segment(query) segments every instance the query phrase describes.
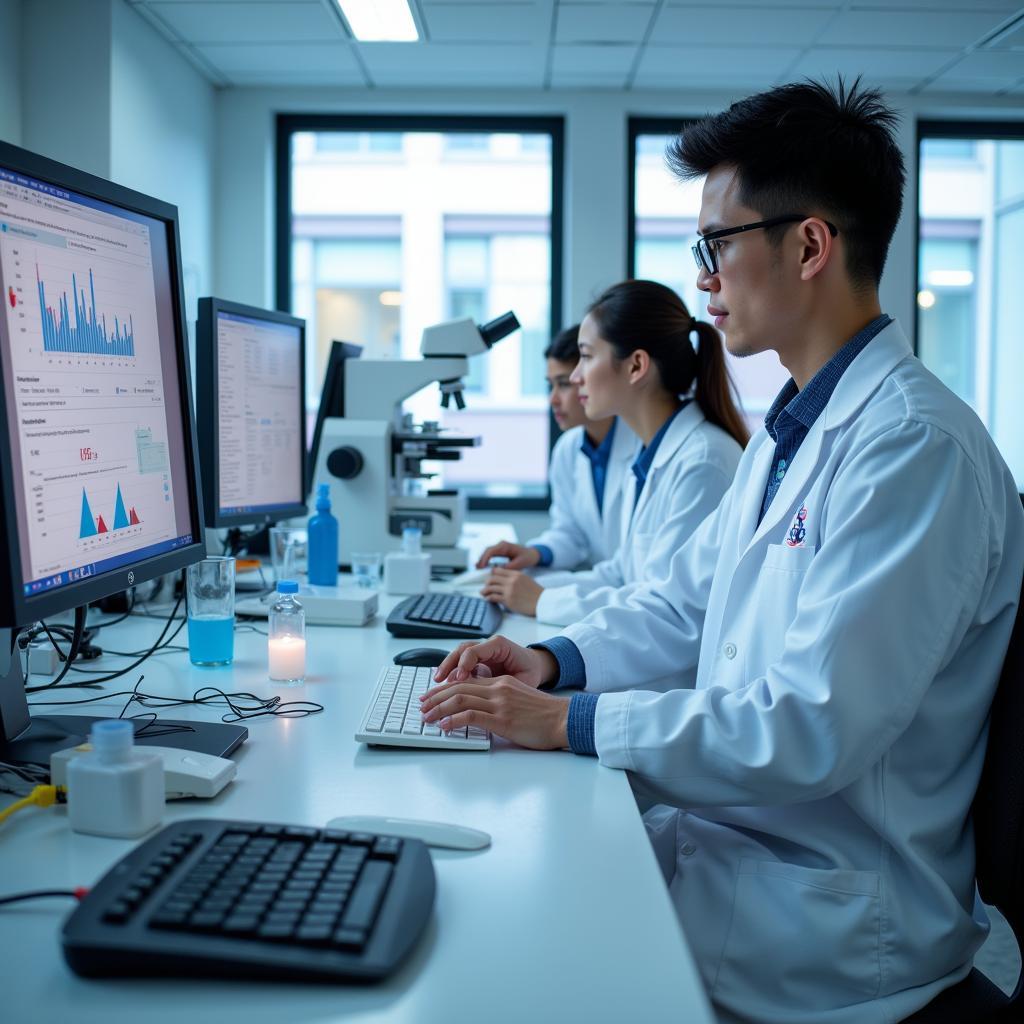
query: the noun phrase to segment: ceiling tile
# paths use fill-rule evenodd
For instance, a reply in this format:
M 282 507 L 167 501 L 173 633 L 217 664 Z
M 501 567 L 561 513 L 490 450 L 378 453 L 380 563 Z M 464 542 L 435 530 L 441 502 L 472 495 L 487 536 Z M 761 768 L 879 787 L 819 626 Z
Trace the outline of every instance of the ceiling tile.
M 490 42 L 511 43 L 530 42 L 546 44 L 550 25 L 550 13 L 535 3 L 517 2 L 466 3 L 448 2 L 432 4 L 423 8 L 424 18 L 431 42 Z
M 739 73 L 724 74 L 708 73 L 695 74 L 684 66 L 673 72 L 665 71 L 654 72 L 639 70 L 633 83 L 634 90 L 715 91 L 734 95 L 738 97 L 769 89 L 775 84 L 775 76 L 766 72 L 746 69 Z
M 965 56 L 942 76 L 947 79 L 970 78 L 978 79 L 1011 77 L 1016 78 L 1024 76 L 1024 51 L 979 50 Z
M 967 93 L 983 95 L 995 95 L 1002 91 L 1009 89 L 1015 84 L 1015 79 L 1008 78 L 1001 82 L 997 79 L 990 78 L 978 79 L 959 79 L 953 82 L 940 78 L 925 86 L 921 91 L 925 93 Z
M 713 12 L 718 8 L 726 8 L 749 7 L 753 6 L 752 0 L 716 0 L 713 6 L 701 0 L 668 0 L 666 6 L 672 8 L 679 7 L 697 9 L 706 15 L 709 11 Z M 838 10 L 844 5 L 840 0 L 783 0 L 779 3 L 774 3 L 770 5 L 772 9 L 791 9 L 802 10 L 821 9 Z
M 997 12 L 974 11 L 958 12 L 919 10 L 887 10 L 871 11 L 855 10 L 842 13 L 833 20 L 818 40 L 820 44 L 873 46 L 884 40 L 886 45 L 913 47 L 962 47 L 977 41 L 1006 19 L 1005 15 Z
M 557 46 L 553 49 L 552 62 L 552 70 L 561 73 L 573 73 L 604 74 L 621 79 L 632 66 L 638 48 L 635 44 L 617 45 L 591 45 Z
M 196 46 L 196 50 L 216 68 L 229 75 L 238 72 L 262 73 L 267 72 L 331 72 L 338 70 L 349 72 L 358 72 L 358 66 L 347 43 L 340 40 L 336 42 L 321 43 L 229 45 L 215 44 Z
M 345 39 L 342 27 L 319 2 L 276 2 L 272 3 L 232 2 L 228 0 L 210 0 L 203 2 L 173 2 L 162 1 L 148 4 L 148 8 L 170 26 L 179 37 L 191 43 L 213 43 L 319 41 L 334 38 Z
M 932 11 L 947 11 L 971 13 L 989 11 L 1002 12 L 1004 16 L 1020 8 L 1020 0 L 854 0 L 849 9 L 856 10 L 890 11 L 898 9 L 924 9 Z
M 869 85 L 875 85 L 878 77 L 919 80 L 936 72 L 959 54 L 957 50 L 922 50 L 828 47 L 819 46 L 807 51 L 790 71 L 792 78 L 842 75 L 850 77 L 863 74 Z
M 542 83 L 546 59 L 546 49 L 525 45 L 491 45 L 480 47 L 435 43 L 420 45 L 376 43 L 360 45 L 360 53 L 377 85 L 410 85 L 428 87 L 473 84 L 500 87 L 523 86 L 538 86 Z
M 835 15 L 831 10 L 770 9 L 763 6 L 729 9 L 727 30 L 723 29 L 724 16 L 715 9 L 670 7 L 662 8 L 650 40 L 651 45 L 677 45 L 720 44 L 726 37 L 729 44 L 797 47 L 810 45 L 821 30 Z
M 556 42 L 563 43 L 642 42 L 655 7 L 653 3 L 619 3 L 613 4 L 592 2 L 569 5 L 559 4 L 556 25 Z
M 705 73 L 724 78 L 749 72 L 773 76 L 779 74 L 800 55 L 799 49 L 703 47 L 648 47 L 641 58 L 640 69 L 647 74 L 657 74 L 666 73 L 674 75 L 684 71 L 695 76 Z

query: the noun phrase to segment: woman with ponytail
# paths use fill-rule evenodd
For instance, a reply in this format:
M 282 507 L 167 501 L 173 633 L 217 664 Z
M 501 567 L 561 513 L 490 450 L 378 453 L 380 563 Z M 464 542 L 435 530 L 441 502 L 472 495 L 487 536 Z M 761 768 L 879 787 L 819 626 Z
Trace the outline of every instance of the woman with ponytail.
M 515 570 L 496 568 L 483 587 L 482 595 L 515 611 L 558 625 L 573 623 L 608 603 L 614 591 L 666 575 L 669 560 L 704 518 L 716 508 L 729 487 L 749 434 L 734 403 L 720 336 L 712 325 L 695 320 L 675 291 L 653 281 L 629 280 L 609 288 L 592 304 L 579 329 L 580 361 L 572 375 L 589 420 L 618 416 L 640 439 L 642 446 L 626 478 L 621 508 L 620 547 L 613 557 L 584 572 L 551 574 L 537 579 Z

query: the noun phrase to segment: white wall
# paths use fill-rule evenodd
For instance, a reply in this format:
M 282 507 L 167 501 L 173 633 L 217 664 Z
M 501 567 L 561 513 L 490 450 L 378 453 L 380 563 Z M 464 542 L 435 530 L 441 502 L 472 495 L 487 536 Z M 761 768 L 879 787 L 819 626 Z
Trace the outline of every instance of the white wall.
M 22 54 L 22 0 L 0 0 L 0 97 L 4 98 L 0 106 L 0 139 L 17 145 L 21 143 L 22 127 L 21 92 Z
M 274 304 L 274 122 L 277 112 L 399 113 L 561 115 L 566 117 L 564 320 L 579 316 L 596 292 L 626 275 L 627 120 L 631 116 L 662 116 L 682 118 L 721 109 L 738 97 L 720 93 L 703 94 L 497 91 L 493 93 L 283 89 L 227 89 L 219 94 L 215 240 L 216 290 L 226 296 L 260 305 Z M 980 105 L 974 97 L 895 97 L 890 100 L 905 116 L 899 134 L 907 159 L 908 181 L 904 215 L 895 235 L 881 289 L 882 307 L 898 318 L 909 333 L 913 329 L 916 270 L 915 218 L 916 140 L 915 117 L 1024 118 L 1020 105 L 1009 99 Z
M 22 106 L 22 144 L 28 149 L 100 176 L 110 176 L 110 123 L 111 0 L 28 0 L 21 6 L 24 19 L 21 86 Z
M 211 293 L 213 265 L 212 219 L 216 122 L 215 88 L 123 0 L 114 0 L 112 7 L 110 116 L 110 177 L 117 182 L 178 206 L 189 331 L 194 329 L 197 296 Z

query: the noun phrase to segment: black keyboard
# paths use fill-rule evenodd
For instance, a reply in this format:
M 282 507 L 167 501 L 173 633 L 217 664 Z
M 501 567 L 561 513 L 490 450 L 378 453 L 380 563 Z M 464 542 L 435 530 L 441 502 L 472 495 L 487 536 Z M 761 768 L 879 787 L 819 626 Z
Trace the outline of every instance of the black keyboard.
M 407 598 L 398 604 L 387 618 L 386 627 L 391 634 L 397 637 L 450 637 L 484 639 L 497 632 L 503 614 L 498 606 L 479 597 L 456 594 L 442 594 L 428 593 Z
M 316 981 L 372 981 L 389 975 L 413 947 L 431 915 L 435 886 L 434 868 L 425 845 L 418 840 L 334 830 L 209 819 L 175 822 L 130 852 L 104 876 L 73 912 L 63 928 L 63 950 L 70 968 L 84 976 L 214 976 Z

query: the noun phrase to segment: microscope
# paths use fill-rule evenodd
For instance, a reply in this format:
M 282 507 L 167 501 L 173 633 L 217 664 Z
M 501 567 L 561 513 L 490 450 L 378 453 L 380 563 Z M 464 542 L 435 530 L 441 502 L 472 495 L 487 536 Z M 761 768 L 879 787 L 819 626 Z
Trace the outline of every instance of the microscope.
M 431 554 L 433 567 L 456 573 L 468 567 L 467 551 L 457 546 L 466 512 L 466 496 L 457 490 L 430 489 L 427 483 L 435 474 L 423 471 L 422 461 L 457 461 L 465 448 L 478 446 L 481 438 L 450 435 L 435 420 L 415 424 L 411 415 L 403 413 L 402 402 L 433 382 L 439 384 L 442 409 L 454 401 L 459 410 L 465 407 L 462 381 L 469 369 L 467 357 L 484 352 L 521 326 L 511 311 L 479 327 L 468 317 L 427 327 L 422 334 L 420 360 L 368 360 L 360 357 L 360 347 L 336 341 L 332 348 L 313 445 L 314 460 L 311 483 L 329 483 L 332 509 L 339 522 L 338 564 L 349 565 L 353 552 L 386 552 L 399 549 L 403 527 L 412 524 L 421 528 L 423 550 Z

